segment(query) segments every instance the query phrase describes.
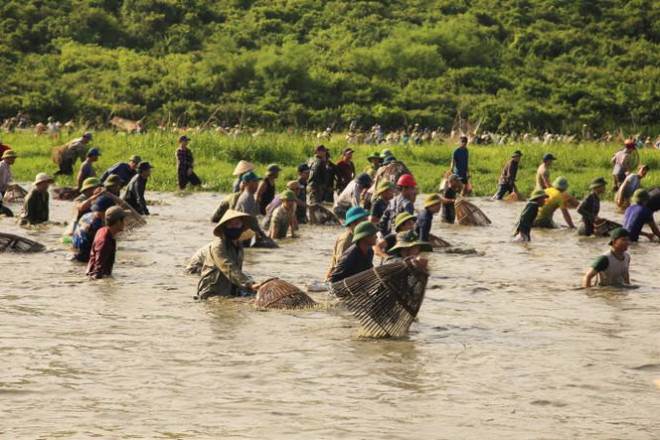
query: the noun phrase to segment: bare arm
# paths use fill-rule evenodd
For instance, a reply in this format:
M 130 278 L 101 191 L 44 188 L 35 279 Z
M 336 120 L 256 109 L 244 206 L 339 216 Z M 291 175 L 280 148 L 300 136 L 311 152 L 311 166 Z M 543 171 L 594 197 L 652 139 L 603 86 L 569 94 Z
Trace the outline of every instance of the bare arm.
M 562 216 L 563 214 L 564 219 L 570 228 L 575 229 L 570 213 L 567 208 L 561 208 Z
M 382 239 L 377 242 L 377 244 L 373 246 L 374 254 L 381 257 L 382 258 L 388 258 L 389 256 L 385 251 L 387 244 L 386 240 Z
M 597 275 L 597 272 L 592 268 L 590 268 L 583 278 L 582 282 L 582 286 L 587 288 L 593 286 L 592 282 L 593 278 Z

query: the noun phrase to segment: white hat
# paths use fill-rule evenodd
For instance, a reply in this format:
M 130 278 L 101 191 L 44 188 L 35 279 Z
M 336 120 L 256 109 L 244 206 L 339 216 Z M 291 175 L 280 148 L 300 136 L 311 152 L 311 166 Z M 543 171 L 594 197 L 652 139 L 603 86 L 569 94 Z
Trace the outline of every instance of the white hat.
M 48 175 L 49 174 L 43 173 L 38 173 L 35 178 L 34 185 L 36 185 L 40 183 L 48 181 L 53 182 L 53 178 Z

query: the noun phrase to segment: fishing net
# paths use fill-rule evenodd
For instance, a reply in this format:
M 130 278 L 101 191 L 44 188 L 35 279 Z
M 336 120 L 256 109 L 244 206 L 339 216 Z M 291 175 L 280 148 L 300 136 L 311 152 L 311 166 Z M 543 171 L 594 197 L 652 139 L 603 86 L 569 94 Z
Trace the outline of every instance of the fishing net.
M 9 203 L 16 203 L 24 201 L 25 197 L 29 192 L 18 185 L 9 185 L 7 190 L 3 198 L 3 201 Z
M 310 224 L 315 225 L 339 225 L 340 221 L 335 214 L 320 204 L 312 204 L 308 206 L 308 215 Z
M 124 219 L 124 229 L 118 236 L 119 239 L 129 239 L 133 237 L 136 230 L 148 224 L 141 214 L 140 214 L 126 202 L 122 199 L 107 191 L 103 193 L 115 202 L 115 204 L 128 212 L 127 216 Z
M 594 222 L 594 236 L 601 236 L 608 237 L 611 231 L 622 226 L 621 224 L 605 219 L 600 219 Z
M 258 290 L 254 302 L 257 307 L 262 308 L 289 309 L 298 309 L 314 307 L 317 303 L 297 287 L 287 282 L 274 278 L 262 283 Z
M 45 250 L 45 246 L 39 243 L 26 238 L 10 234 L 0 233 L 0 252 L 13 252 L 28 253 L 41 252 Z
M 260 234 L 256 234 L 250 246 L 250 247 L 255 248 L 263 248 L 272 249 L 279 248 L 279 246 L 274 240 L 269 237 L 265 235 Z
M 399 262 L 379 266 L 329 285 L 329 292 L 340 298 L 344 298 L 347 307 L 360 322 L 364 335 L 368 337 L 400 337 L 405 335 L 420 309 L 423 300 L 428 279 L 428 272 L 415 264 L 415 260 L 411 257 Z
M 80 195 L 76 188 L 66 187 L 55 187 L 50 189 L 55 199 L 66 201 L 70 201 L 74 199 Z
M 129 132 L 135 132 L 138 126 L 137 121 L 130 120 L 115 116 L 109 122 L 118 129 L 123 130 Z
M 451 244 L 439 237 L 432 234 L 429 234 L 428 240 L 430 244 L 431 244 L 433 248 L 446 248 L 451 246 Z
M 460 225 L 469 226 L 487 226 L 491 224 L 491 222 L 485 214 L 475 205 L 465 200 L 460 199 L 455 203 L 456 219 Z

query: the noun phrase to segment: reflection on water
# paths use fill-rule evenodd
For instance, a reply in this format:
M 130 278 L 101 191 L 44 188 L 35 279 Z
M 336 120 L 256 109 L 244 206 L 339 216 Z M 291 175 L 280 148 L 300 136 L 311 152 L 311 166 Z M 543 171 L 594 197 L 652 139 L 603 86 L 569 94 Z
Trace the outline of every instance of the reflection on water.
M 3 368 L 0 376 L 1 438 L 284 438 L 546 438 L 654 438 L 660 430 L 656 411 L 660 358 L 656 264 L 660 247 L 648 243 L 632 246 L 632 279 L 639 289 L 580 290 L 578 282 L 595 256 L 606 250 L 606 239 L 579 239 L 570 230 L 534 231 L 532 244 L 509 243 L 510 227 L 523 205 L 477 201 L 493 221 L 492 228 L 470 228 L 434 224 L 436 233 L 458 247 L 475 249 L 484 255 L 433 254 L 428 292 L 420 314 L 406 339 L 373 341 L 359 338 L 355 323 L 344 310 L 323 308 L 297 312 L 257 311 L 245 300 L 216 299 L 203 303 L 193 301 L 197 279 L 182 273 L 188 257 L 212 237 L 208 218 L 220 198 L 209 193 L 180 197 L 152 193 L 149 198 L 166 203 L 154 207 L 148 226 L 132 240 L 120 242 L 114 278 L 93 283 L 83 277 L 84 267 L 66 260 L 67 250 L 58 241 L 61 227 L 24 232 L 9 219 L 0 220 L 1 230 L 27 235 L 47 245 L 50 251 L 39 255 L 0 254 L 1 278 L 0 302 Z M 298 238 L 284 241 L 281 250 L 247 250 L 245 268 L 257 281 L 274 275 L 300 286 L 321 278 L 327 269 L 333 240 L 341 228 L 305 227 Z M 67 220 L 71 205 L 54 201 L 51 217 L 59 221 Z M 610 205 L 604 203 L 607 218 L 617 219 Z M 311 294 L 321 302 L 323 294 Z

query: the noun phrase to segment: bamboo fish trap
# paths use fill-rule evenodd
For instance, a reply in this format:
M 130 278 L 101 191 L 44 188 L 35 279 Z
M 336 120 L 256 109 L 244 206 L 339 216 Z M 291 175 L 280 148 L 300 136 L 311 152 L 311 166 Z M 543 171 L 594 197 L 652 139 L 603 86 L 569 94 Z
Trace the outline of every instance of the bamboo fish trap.
M 66 201 L 70 201 L 74 199 L 80 195 L 77 189 L 69 187 L 56 187 L 50 189 L 55 199 Z
M 0 233 L 0 252 L 34 253 L 44 251 L 46 247 L 41 244 L 23 237 L 5 233 Z
M 25 197 L 29 192 L 18 185 L 9 185 L 5 194 L 2 201 L 9 203 L 16 203 L 24 201 Z
M 256 306 L 260 308 L 289 309 L 295 309 L 310 308 L 316 305 L 315 301 L 297 287 L 285 281 L 275 278 L 265 281 L 259 288 L 256 297 L 254 301 Z
M 444 248 L 451 247 L 451 244 L 439 237 L 432 234 L 429 234 L 429 235 L 428 239 L 433 248 Z
M 335 283 L 330 284 L 329 292 L 340 298 L 345 298 L 347 307 L 359 321 L 365 336 L 377 338 L 404 336 L 421 308 L 429 275 L 426 270 L 416 267 L 411 257 L 401 261 L 376 267 Z
M 125 228 L 117 237 L 121 239 L 129 239 L 134 234 L 135 230 L 145 226 L 147 223 L 143 216 L 122 199 L 107 191 L 103 194 L 111 198 L 117 205 L 128 212 L 127 216 L 124 218 Z
M 491 222 L 487 216 L 475 205 L 465 200 L 460 199 L 455 203 L 456 219 L 460 225 L 469 226 L 487 226 L 491 224 Z
M 320 204 L 314 204 L 312 205 L 308 205 L 308 215 L 310 224 L 315 225 L 339 225 L 340 221 L 335 214 Z
M 600 219 L 600 221 L 594 222 L 594 236 L 598 236 L 605 237 L 609 236 L 611 231 L 622 226 L 621 224 L 605 219 Z

